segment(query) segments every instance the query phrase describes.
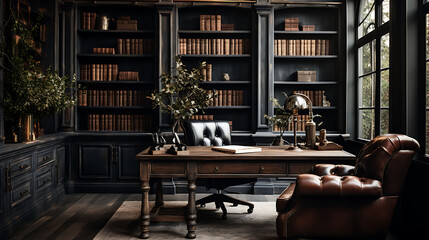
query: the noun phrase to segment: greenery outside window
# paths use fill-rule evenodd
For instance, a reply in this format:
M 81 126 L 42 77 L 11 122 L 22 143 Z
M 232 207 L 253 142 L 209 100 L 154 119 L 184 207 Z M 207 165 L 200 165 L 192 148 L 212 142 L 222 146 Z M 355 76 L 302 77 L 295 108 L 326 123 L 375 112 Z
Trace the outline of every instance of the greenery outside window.
M 389 48 L 390 44 L 389 26 L 390 22 L 390 0 L 361 0 L 358 18 L 357 41 L 358 59 L 358 79 L 357 83 L 358 99 L 358 138 L 369 140 L 380 134 L 389 133 L 389 78 L 390 56 Z
M 426 72 L 425 76 L 426 88 L 425 90 L 426 94 L 426 102 L 425 109 L 426 107 L 425 132 L 425 154 L 429 156 L 429 1 L 425 1 L 424 7 L 425 21 L 425 43 L 426 51 L 425 58 Z

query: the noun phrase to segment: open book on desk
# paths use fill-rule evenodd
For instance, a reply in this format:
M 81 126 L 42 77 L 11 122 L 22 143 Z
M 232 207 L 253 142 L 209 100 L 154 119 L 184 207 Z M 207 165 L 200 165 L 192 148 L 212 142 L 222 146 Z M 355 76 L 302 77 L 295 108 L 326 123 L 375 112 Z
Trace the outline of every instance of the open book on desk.
M 263 150 L 259 147 L 243 146 L 235 145 L 230 145 L 226 146 L 215 146 L 211 148 L 213 150 L 230 153 L 249 153 L 256 152 L 260 152 Z

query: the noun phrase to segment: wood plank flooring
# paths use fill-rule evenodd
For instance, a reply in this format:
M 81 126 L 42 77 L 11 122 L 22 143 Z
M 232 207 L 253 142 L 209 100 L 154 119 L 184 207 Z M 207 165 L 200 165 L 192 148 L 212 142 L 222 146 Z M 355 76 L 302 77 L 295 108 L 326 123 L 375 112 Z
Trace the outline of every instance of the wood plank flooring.
M 142 198 L 140 194 L 73 194 L 65 196 L 58 204 L 53 206 L 41 216 L 35 219 L 29 219 L 24 223 L 9 230 L 6 236 L 2 236 L 1 239 L 22 240 L 57 240 L 55 239 L 68 240 L 78 239 L 80 240 L 93 239 L 96 235 L 104 226 L 124 201 L 138 201 Z M 277 195 L 267 195 L 227 194 L 244 200 L 254 202 L 271 201 L 275 201 Z M 179 194 L 175 195 L 165 195 L 163 200 L 168 201 L 172 200 L 183 201 L 187 200 L 187 194 Z M 197 194 L 197 199 L 207 196 L 207 194 Z M 154 196 L 150 197 L 154 200 Z

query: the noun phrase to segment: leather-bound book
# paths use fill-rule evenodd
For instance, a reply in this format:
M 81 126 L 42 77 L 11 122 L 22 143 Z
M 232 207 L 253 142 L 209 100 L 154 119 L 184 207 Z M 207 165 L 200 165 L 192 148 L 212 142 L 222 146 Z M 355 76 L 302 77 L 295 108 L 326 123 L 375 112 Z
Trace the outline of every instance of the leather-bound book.
M 232 106 L 232 91 L 234 90 L 227 90 L 227 106 Z
M 205 15 L 205 31 L 211 31 L 211 19 L 210 15 Z
M 225 55 L 229 55 L 230 53 L 230 39 L 224 39 L 224 53 Z
M 221 31 L 221 15 L 216 15 L 216 31 Z
M 216 31 L 216 15 L 210 15 L 210 20 L 211 20 L 210 24 L 211 22 L 210 27 L 211 31 Z
M 205 31 L 205 15 L 200 15 L 200 31 Z

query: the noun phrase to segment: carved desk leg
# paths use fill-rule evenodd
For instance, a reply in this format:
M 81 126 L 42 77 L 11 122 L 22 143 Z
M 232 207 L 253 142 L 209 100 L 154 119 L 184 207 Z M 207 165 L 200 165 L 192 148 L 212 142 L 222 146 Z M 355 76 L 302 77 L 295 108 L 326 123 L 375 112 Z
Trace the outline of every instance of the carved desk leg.
M 141 161 L 140 164 L 140 170 L 141 186 L 142 194 L 141 215 L 141 231 L 140 238 L 146 239 L 149 238 L 150 213 L 149 204 L 149 193 L 150 187 L 149 183 L 150 175 L 149 163 L 145 161 Z
M 196 181 L 196 166 L 195 162 L 188 162 L 188 201 L 186 217 L 187 223 L 187 228 L 188 232 L 186 236 L 186 238 L 192 239 L 196 238 L 196 222 L 197 214 L 195 201 Z

